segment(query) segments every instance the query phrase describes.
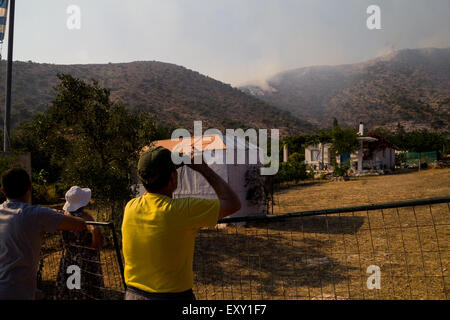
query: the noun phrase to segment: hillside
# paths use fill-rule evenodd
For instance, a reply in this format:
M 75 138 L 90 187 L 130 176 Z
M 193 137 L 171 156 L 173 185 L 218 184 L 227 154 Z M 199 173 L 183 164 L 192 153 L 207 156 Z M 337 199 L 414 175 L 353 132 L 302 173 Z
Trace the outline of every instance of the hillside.
M 340 124 L 347 126 L 355 126 L 362 120 L 370 127 L 385 126 L 393 129 L 399 121 L 408 129 L 417 128 L 425 128 L 441 130 L 448 129 L 450 122 L 450 48 L 442 49 L 427 49 L 401 50 L 389 55 L 358 64 L 335 66 L 321 66 L 296 69 L 278 74 L 267 81 L 269 89 L 265 89 L 255 86 L 245 86 L 242 90 L 285 110 L 300 118 L 322 127 L 330 126 L 334 116 L 338 119 Z
M 203 120 L 204 129 L 212 127 L 222 130 L 226 128 L 278 128 L 283 134 L 303 132 L 309 132 L 314 129 L 311 124 L 297 119 L 288 112 L 276 108 L 235 88 L 180 66 L 158 62 L 138 62 L 128 63 L 92 65 L 64 65 L 42 64 L 30 62 L 14 62 L 13 77 L 13 98 L 12 115 L 15 123 L 31 117 L 35 112 L 42 112 L 55 96 L 53 88 L 57 83 L 57 73 L 66 73 L 85 80 L 97 79 L 100 85 L 110 89 L 113 100 L 122 102 L 127 108 L 146 111 L 155 115 L 160 123 L 177 127 L 192 128 L 194 120 Z M 4 81 L 6 66 L 2 60 L 1 68 L 0 91 L 0 100 L 4 101 Z

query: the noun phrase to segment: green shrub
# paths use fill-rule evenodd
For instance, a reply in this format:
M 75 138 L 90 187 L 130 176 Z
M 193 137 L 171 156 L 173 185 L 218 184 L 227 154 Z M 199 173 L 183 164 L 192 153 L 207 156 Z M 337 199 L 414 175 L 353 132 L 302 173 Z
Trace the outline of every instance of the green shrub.
M 293 182 L 291 181 L 297 182 L 311 178 L 311 173 L 307 173 L 308 166 L 303 162 L 291 161 L 286 163 L 280 163 L 280 167 L 278 172 L 274 179 L 274 183 Z
M 300 163 L 304 161 L 305 159 L 304 155 L 301 154 L 297 152 L 296 152 L 292 154 L 291 154 L 288 159 L 289 162 L 296 162 Z
M 334 172 L 335 174 L 340 177 L 347 177 L 348 175 L 348 171 L 350 168 L 350 162 L 348 159 L 345 163 L 340 165 L 336 164 L 335 163 Z
M 33 203 L 46 204 L 54 204 L 60 202 L 60 198 L 61 198 L 60 194 L 58 194 L 57 188 L 54 184 L 52 185 L 46 186 L 48 185 L 42 185 L 34 184 L 33 187 L 33 194 L 32 192 Z

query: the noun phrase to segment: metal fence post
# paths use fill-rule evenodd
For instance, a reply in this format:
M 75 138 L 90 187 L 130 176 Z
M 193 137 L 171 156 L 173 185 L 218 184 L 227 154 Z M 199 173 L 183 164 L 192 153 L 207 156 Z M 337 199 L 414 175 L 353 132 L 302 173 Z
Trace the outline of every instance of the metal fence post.
M 122 259 L 122 257 L 118 241 L 117 236 L 115 230 L 114 224 L 111 221 L 110 224 L 112 232 L 114 246 L 116 253 L 118 261 L 120 271 L 122 279 L 122 281 L 124 285 L 124 289 L 126 290 L 126 285 L 124 275 L 124 267 Z

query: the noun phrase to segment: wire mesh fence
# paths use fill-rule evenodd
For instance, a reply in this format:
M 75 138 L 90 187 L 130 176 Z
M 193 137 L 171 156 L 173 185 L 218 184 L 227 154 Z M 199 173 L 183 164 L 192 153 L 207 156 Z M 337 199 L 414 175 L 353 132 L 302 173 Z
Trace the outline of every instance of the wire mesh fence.
M 377 205 L 312 211 L 268 217 L 256 217 L 248 219 L 234 219 L 229 221 L 248 223 L 245 228 L 204 229 L 199 232 L 194 261 L 196 295 L 200 299 L 309 299 L 317 300 L 328 299 L 448 299 L 450 287 L 450 273 L 449 269 L 450 255 L 450 211 L 447 198 L 400 202 Z
M 38 287 L 41 292 L 40 298 L 50 300 L 114 300 L 123 298 L 124 289 L 122 257 L 114 227 L 112 223 L 91 222 L 87 224 L 101 228 L 103 241 L 100 250 L 93 249 L 81 243 L 76 239 L 72 239 L 64 234 L 46 234 L 42 245 L 38 276 Z M 81 276 L 79 290 L 69 290 L 67 283 L 73 271 L 70 266 L 78 266 Z
M 224 228 L 212 228 L 200 230 L 197 237 L 194 261 L 194 289 L 197 299 L 261 300 L 282 299 L 310 299 L 314 300 L 333 299 L 448 299 L 450 292 L 450 273 L 449 269 L 450 255 L 450 197 L 301 212 L 274 216 L 260 216 L 223 220 L 229 225 Z M 101 224 L 108 239 L 100 251 L 100 260 L 103 282 L 101 299 L 122 299 L 124 288 L 120 249 L 113 236 L 112 224 Z M 40 278 L 39 284 L 48 299 L 57 299 L 58 273 L 64 248 L 60 235 L 46 237 L 42 251 Z M 246 227 L 234 227 L 233 223 L 246 223 Z

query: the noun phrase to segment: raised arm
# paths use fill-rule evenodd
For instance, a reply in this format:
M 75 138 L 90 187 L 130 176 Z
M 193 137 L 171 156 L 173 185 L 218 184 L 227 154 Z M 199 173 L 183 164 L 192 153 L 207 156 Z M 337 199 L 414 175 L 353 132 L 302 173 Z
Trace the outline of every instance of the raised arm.
M 208 182 L 212 187 L 217 195 L 220 202 L 220 207 L 219 220 L 236 212 L 241 209 L 241 203 L 237 195 L 227 183 L 217 174 L 205 163 L 199 165 L 193 164 L 188 166 L 192 169 L 200 173 Z
M 87 226 L 85 220 L 81 218 L 72 216 L 64 215 L 61 222 L 57 228 L 58 231 L 66 230 L 69 231 L 76 231 L 74 232 L 86 230 Z

